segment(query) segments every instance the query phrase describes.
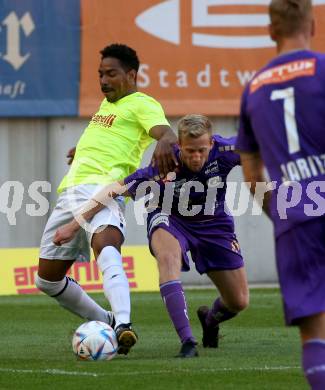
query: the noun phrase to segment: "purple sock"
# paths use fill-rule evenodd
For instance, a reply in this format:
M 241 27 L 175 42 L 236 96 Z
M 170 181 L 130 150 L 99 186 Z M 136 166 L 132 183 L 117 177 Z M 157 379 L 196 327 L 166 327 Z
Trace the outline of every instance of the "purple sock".
M 232 312 L 227 309 L 222 302 L 220 297 L 216 299 L 208 313 L 206 320 L 207 325 L 213 327 L 217 326 L 220 323 L 230 319 L 237 315 L 237 313 Z
M 313 390 L 325 390 L 325 339 L 314 339 L 307 342 L 303 344 L 303 367 L 305 375 L 312 389 Z
M 184 292 L 182 286 L 181 281 L 175 280 L 164 283 L 160 285 L 160 289 L 161 295 L 168 311 L 170 317 L 173 323 L 177 333 L 182 343 L 188 340 L 195 342 L 191 329 L 188 316 L 186 301 Z

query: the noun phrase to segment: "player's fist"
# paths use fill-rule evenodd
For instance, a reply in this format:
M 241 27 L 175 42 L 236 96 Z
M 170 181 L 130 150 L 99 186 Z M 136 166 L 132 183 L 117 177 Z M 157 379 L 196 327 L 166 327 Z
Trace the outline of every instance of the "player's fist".
M 71 241 L 74 238 L 78 231 L 80 227 L 78 223 L 74 220 L 73 221 L 58 228 L 55 234 L 53 239 L 53 243 L 58 246 L 60 246 L 66 243 Z

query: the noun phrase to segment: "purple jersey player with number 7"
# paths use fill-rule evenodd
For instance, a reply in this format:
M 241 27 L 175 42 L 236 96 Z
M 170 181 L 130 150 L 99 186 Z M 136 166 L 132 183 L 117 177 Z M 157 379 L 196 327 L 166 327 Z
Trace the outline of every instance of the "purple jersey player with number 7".
M 255 192 L 256 183 L 266 181 L 263 171 L 264 163 L 275 188 L 271 196 L 267 192 L 263 207 L 273 221 L 275 229 L 277 266 L 284 305 L 286 324 L 299 326 L 303 351 L 303 367 L 305 375 L 313 390 L 325 390 L 325 220 L 324 215 L 325 169 L 324 165 L 325 145 L 325 56 L 309 50 L 311 37 L 315 34 L 311 0 L 272 0 L 269 9 L 271 21 L 270 34 L 277 46 L 278 56 L 256 74 L 243 93 L 239 134 L 236 146 L 240 153 L 245 179 L 251 183 L 251 192 Z M 285 214 L 281 212 L 284 205 L 288 206 Z

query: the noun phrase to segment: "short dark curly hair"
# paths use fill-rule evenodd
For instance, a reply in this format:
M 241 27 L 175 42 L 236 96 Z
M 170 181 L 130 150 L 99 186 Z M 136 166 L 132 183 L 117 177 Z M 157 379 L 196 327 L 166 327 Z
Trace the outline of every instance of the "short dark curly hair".
M 140 65 L 138 57 L 136 51 L 128 46 L 124 44 L 115 43 L 105 47 L 105 48 L 100 51 L 102 58 L 111 57 L 118 59 L 125 70 L 128 71 L 132 69 L 136 70 L 137 73 Z

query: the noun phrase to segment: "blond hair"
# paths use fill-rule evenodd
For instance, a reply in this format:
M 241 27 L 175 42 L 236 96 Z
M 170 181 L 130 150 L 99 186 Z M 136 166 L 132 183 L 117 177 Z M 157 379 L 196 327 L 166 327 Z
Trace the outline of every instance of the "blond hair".
M 178 137 L 180 141 L 184 137 L 188 137 L 197 138 L 207 133 L 211 136 L 212 134 L 212 125 L 209 119 L 205 116 L 197 114 L 190 114 L 181 118 L 178 124 Z
M 269 6 L 269 13 L 271 21 L 271 25 L 276 36 L 281 38 L 282 37 L 290 37 L 294 36 L 299 33 L 306 31 L 312 19 L 312 0 L 272 0 Z

